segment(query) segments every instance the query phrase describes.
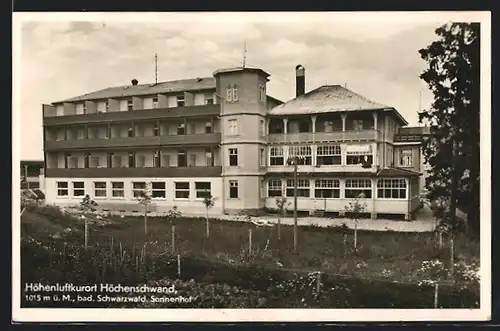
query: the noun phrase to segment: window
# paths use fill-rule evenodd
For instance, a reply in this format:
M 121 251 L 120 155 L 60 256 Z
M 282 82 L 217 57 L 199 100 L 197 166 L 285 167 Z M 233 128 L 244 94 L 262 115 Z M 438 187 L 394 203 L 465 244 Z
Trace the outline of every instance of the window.
M 165 199 L 166 197 L 166 186 L 165 182 L 153 182 L 151 183 L 152 193 L 152 198 L 155 199 Z
M 337 179 L 317 179 L 319 180 L 315 180 L 315 197 L 318 198 L 340 198 L 340 181 Z
M 229 148 L 229 165 L 232 166 L 237 166 L 238 164 L 238 149 L 236 148 Z
M 185 101 L 184 96 L 177 96 L 177 107 L 184 107 L 185 105 Z
M 317 164 L 320 165 L 340 165 L 341 163 L 341 147 L 338 145 L 326 145 L 324 146 L 318 146 L 317 149 Z
M 146 189 L 146 183 L 144 182 L 133 182 L 132 185 L 133 198 L 137 198 L 141 197 L 141 193 Z
M 309 198 L 310 196 L 310 181 L 307 179 L 298 179 L 297 182 L 297 197 L 305 197 Z M 286 181 L 286 193 L 287 197 L 293 197 L 294 195 L 294 180 L 292 179 Z
M 133 127 L 129 127 L 128 130 L 127 135 L 128 133 L 128 137 L 134 137 L 134 129 Z
M 405 179 L 379 179 L 377 182 L 377 197 L 387 199 L 406 199 L 406 191 L 407 185 Z
M 175 198 L 178 199 L 189 199 L 190 194 L 190 183 L 188 182 L 176 182 L 175 185 Z
M 189 157 L 189 162 L 188 166 L 192 167 L 196 166 L 196 154 L 191 154 Z
M 155 124 L 153 130 L 153 135 L 155 136 L 159 136 L 159 128 L 158 124 Z
M 230 180 L 229 183 L 229 198 L 238 198 L 238 181 L 234 180 Z
M 133 100 L 127 100 L 127 107 L 128 111 L 130 111 L 134 109 L 133 104 Z
M 279 197 L 283 195 L 282 182 L 280 179 L 270 179 L 268 183 L 268 197 Z
M 266 132 L 265 134 L 265 122 L 264 120 L 260 120 L 260 136 L 265 136 Z
M 307 146 L 293 146 L 289 148 L 289 153 L 290 157 L 294 157 L 297 156 L 298 158 L 297 163 L 298 161 L 298 165 L 311 165 L 312 163 L 312 154 L 311 147 Z
M 204 104 L 207 105 L 213 105 L 214 103 L 214 96 L 211 94 L 207 94 L 209 95 L 205 95 L 205 99 Z
M 363 120 L 353 120 L 353 130 L 355 131 L 359 131 L 363 130 L 364 126 L 363 125 Z
M 107 103 L 106 101 L 102 101 L 97 103 L 97 112 L 101 113 L 106 112 L 107 108 Z
M 229 120 L 228 121 L 228 132 L 230 135 L 234 135 L 238 134 L 238 130 L 237 121 L 236 119 L 231 119 Z
M 146 156 L 144 155 L 136 155 L 135 160 L 135 167 L 138 168 L 142 168 L 146 167 Z
M 262 148 L 260 150 L 259 160 L 260 164 L 261 167 L 265 167 L 266 166 L 265 157 L 265 150 L 266 149 Z
M 412 167 L 413 151 L 410 149 L 400 150 L 400 157 L 399 162 L 400 166 L 405 167 Z
M 99 168 L 100 166 L 100 157 L 98 156 L 92 156 L 91 154 L 89 162 L 91 168 Z
M 226 89 L 226 100 L 227 102 L 231 102 L 233 101 L 232 96 L 233 96 L 231 87 L 229 85 Z
M 371 145 L 363 145 L 359 146 L 355 145 L 347 146 L 346 157 L 346 161 L 347 165 L 352 165 L 367 164 L 371 165 L 373 162 L 373 154 Z
M 112 192 L 112 197 L 124 197 L 124 183 L 122 182 L 111 182 Z
M 56 108 L 56 116 L 63 116 L 64 114 L 64 106 L 62 105 L 57 105 Z
M 129 156 L 128 165 L 130 168 L 134 168 L 135 166 L 135 153 L 131 152 L 130 151 Z
M 68 182 L 57 182 L 57 196 L 59 197 L 63 197 L 68 196 Z
M 107 195 L 106 186 L 106 182 L 94 182 L 94 196 L 97 197 L 106 197 Z
M 206 161 L 206 166 L 214 166 L 214 162 L 213 157 L 212 150 L 211 148 L 207 148 L 205 151 Z
M 125 164 L 121 163 L 123 162 L 123 155 L 112 155 L 112 164 L 114 168 L 118 168 L 127 167 L 126 162 Z
M 232 92 L 232 101 L 234 102 L 238 101 L 239 98 L 238 93 L 238 89 L 237 85 L 233 85 Z
M 271 147 L 270 150 L 270 165 L 273 166 L 280 165 L 284 165 L 283 147 Z
M 164 167 L 169 167 L 170 165 L 170 155 L 166 154 L 162 154 L 164 155 L 161 155 L 161 166 Z
M 154 154 L 154 167 L 161 167 L 161 163 L 160 152 L 159 150 L 156 150 Z
M 158 108 L 159 103 L 158 102 L 158 97 L 153 97 L 153 102 L 152 100 L 153 104 L 153 108 L 155 109 Z
M 68 157 L 69 167 L 70 168 L 79 168 L 79 162 L 78 157 L 70 156 Z
M 265 87 L 264 85 L 260 85 L 260 100 L 261 102 L 265 102 L 266 100 L 266 92 Z
M 90 152 L 89 154 L 88 152 L 84 154 L 84 168 L 89 168 L 89 166 Z
M 371 198 L 372 196 L 371 184 L 371 180 L 367 179 L 348 179 L 345 183 L 345 198 L 349 199 L 354 198 L 358 198 L 362 193 L 364 196 L 364 198 Z
M 187 165 L 187 158 L 186 151 L 184 150 L 179 150 L 177 153 L 177 166 L 180 167 L 186 167 Z
M 196 198 L 204 198 L 211 195 L 211 183 L 209 182 L 195 182 Z
M 122 111 L 127 111 L 128 109 L 128 100 L 120 100 L 119 103 L 119 110 Z
M 78 103 L 80 104 L 76 104 L 76 114 L 79 115 L 85 114 L 84 110 L 85 106 L 84 108 L 84 103 Z
M 185 123 L 179 123 L 177 127 L 177 135 L 185 135 L 186 133 L 185 127 Z
M 73 182 L 73 196 L 76 197 L 81 197 L 85 196 L 84 182 Z
M 208 134 L 213 132 L 213 128 L 212 121 L 207 121 L 205 124 L 205 133 L 207 133 Z

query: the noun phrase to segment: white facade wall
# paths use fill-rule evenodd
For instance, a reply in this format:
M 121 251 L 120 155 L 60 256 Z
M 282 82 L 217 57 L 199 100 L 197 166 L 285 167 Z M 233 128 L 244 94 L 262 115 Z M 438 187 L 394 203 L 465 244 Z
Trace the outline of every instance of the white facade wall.
M 133 195 L 133 182 L 165 182 L 166 186 L 166 198 L 162 199 L 153 199 L 152 205 L 152 209 L 161 214 L 170 210 L 173 206 L 177 206 L 178 210 L 185 215 L 205 215 L 206 210 L 202 199 L 196 197 L 195 182 L 211 182 L 211 193 L 215 200 L 215 204 L 209 211 L 209 215 L 219 215 L 223 213 L 222 206 L 222 178 L 218 177 L 202 177 L 198 178 L 45 178 L 45 185 L 46 203 L 64 206 L 76 205 L 81 202 L 82 196 L 73 196 L 73 182 L 84 182 L 85 195 L 86 193 L 99 204 L 98 208 L 118 212 L 121 208 L 127 212 L 141 211 L 142 209 L 137 200 Z M 190 182 L 189 199 L 175 199 L 175 182 Z M 124 182 L 124 197 L 112 197 L 112 186 L 111 182 Z M 95 196 L 94 182 L 106 182 L 106 197 Z M 68 182 L 68 196 L 63 197 L 58 196 L 57 182 Z

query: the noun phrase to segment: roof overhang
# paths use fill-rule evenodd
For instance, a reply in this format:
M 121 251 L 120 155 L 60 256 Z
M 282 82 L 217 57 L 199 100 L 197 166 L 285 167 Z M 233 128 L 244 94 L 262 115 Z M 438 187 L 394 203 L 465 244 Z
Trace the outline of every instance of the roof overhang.
M 397 118 L 398 118 L 403 125 L 404 126 L 408 125 L 409 124 L 404 118 L 395 108 L 391 107 L 389 108 L 384 108 L 383 111 L 390 112 Z
M 266 77 L 266 78 L 270 76 L 270 74 L 263 70 L 259 68 L 238 67 L 233 68 L 217 69 L 213 74 L 214 78 L 218 75 L 227 73 L 246 72 L 255 72 L 260 74 Z

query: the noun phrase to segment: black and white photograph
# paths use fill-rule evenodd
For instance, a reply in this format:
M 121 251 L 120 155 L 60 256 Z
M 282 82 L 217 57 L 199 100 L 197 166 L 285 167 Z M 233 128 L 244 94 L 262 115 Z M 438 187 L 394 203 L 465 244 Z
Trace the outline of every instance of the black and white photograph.
M 404 321 L 484 321 L 491 318 L 491 17 L 489 11 L 451 12 L 283 12 L 13 13 L 13 256 L 12 315 L 15 322 L 73 322 Z

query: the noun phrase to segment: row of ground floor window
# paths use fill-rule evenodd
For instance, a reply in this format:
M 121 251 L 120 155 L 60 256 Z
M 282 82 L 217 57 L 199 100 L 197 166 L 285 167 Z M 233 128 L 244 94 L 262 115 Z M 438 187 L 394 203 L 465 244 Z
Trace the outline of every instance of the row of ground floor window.
M 407 199 L 411 196 L 419 193 L 418 182 L 407 179 L 395 179 L 391 178 L 377 179 L 339 179 L 329 178 L 327 179 L 297 179 L 297 197 L 304 198 L 348 199 L 360 197 L 369 199 L 375 197 L 381 199 Z M 96 198 L 123 198 L 128 197 L 137 198 L 146 187 L 146 181 L 140 180 L 127 182 L 118 180 L 94 180 L 90 182 L 76 179 L 70 180 L 59 180 L 55 182 L 57 198 L 81 198 L 87 194 Z M 218 197 L 222 192 L 213 192 L 212 181 L 193 181 L 179 179 L 170 182 L 168 186 L 166 181 L 155 180 L 151 181 L 153 199 L 165 199 L 169 194 L 176 199 L 187 199 L 194 198 L 201 199 L 208 195 Z M 263 180 L 259 194 L 261 198 L 282 196 L 294 197 L 295 193 L 294 179 L 285 179 L 273 178 L 267 180 Z M 228 180 L 227 198 L 232 199 L 242 198 L 238 179 Z M 130 194 L 125 194 L 125 190 L 129 190 Z
M 162 214 L 175 206 L 183 213 L 204 215 L 206 210 L 202 199 L 209 194 L 215 198 L 215 204 L 210 210 L 210 214 L 217 215 L 224 213 L 239 213 L 258 210 L 277 210 L 276 196 L 288 196 L 287 210 L 293 209 L 294 181 L 286 178 L 266 178 L 251 177 L 160 178 L 45 178 L 46 202 L 51 204 L 68 205 L 77 205 L 86 194 L 96 200 L 103 211 L 137 212 L 141 210 L 137 198 L 146 187 L 146 183 L 150 182 L 152 189 L 152 210 Z M 341 213 L 353 198 L 362 196 L 367 212 L 373 215 L 382 214 L 395 214 L 409 216 L 419 206 L 419 195 L 418 178 L 299 178 L 297 182 L 297 210 L 307 212 L 322 210 L 328 212 Z

